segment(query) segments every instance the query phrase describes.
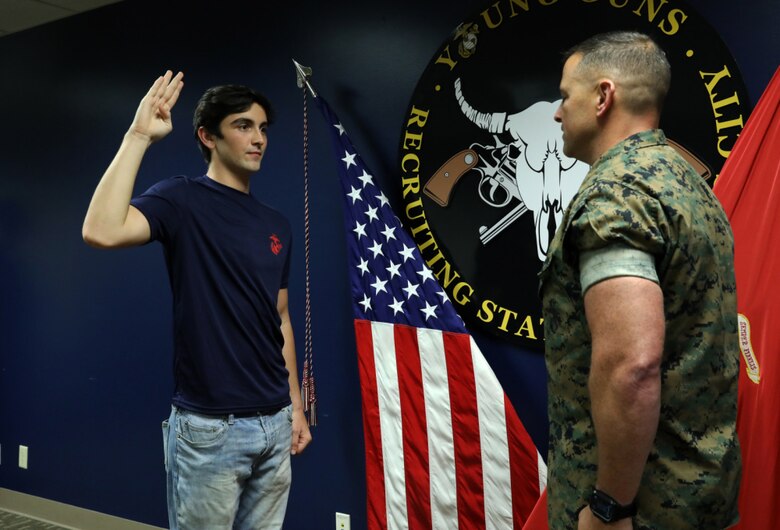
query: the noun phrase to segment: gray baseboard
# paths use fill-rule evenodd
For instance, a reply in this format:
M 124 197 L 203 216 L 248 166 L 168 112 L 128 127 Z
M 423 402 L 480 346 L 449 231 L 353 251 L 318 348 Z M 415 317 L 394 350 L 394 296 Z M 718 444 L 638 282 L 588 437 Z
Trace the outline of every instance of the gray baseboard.
M 165 530 L 161 528 L 141 523 L 58 502 L 6 489 L 0 487 L 0 509 L 20 514 L 61 526 L 81 530 Z

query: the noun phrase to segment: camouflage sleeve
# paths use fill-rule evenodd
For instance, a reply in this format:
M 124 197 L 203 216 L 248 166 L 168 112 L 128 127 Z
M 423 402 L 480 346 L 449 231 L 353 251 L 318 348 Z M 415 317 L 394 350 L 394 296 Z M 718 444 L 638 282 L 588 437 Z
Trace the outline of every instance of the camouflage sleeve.
M 617 183 L 596 183 L 592 188 L 582 206 L 574 216 L 571 222 L 569 236 L 574 247 L 579 252 L 595 250 L 614 244 L 618 244 L 645 252 L 654 256 L 661 256 L 664 252 L 665 241 L 663 235 L 666 222 L 663 210 L 657 200 L 636 190 Z

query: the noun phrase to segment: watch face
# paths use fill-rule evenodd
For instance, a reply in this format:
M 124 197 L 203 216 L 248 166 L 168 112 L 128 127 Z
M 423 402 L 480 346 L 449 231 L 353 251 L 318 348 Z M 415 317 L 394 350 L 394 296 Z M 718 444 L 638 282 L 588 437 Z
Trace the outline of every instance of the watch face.
M 616 505 L 614 501 L 605 497 L 595 490 L 590 497 L 590 509 L 598 518 L 605 522 L 612 522 L 614 515 L 614 510 Z
M 599 511 L 603 519 L 608 520 L 612 520 L 613 514 L 613 506 L 609 504 L 603 504 L 599 506 Z

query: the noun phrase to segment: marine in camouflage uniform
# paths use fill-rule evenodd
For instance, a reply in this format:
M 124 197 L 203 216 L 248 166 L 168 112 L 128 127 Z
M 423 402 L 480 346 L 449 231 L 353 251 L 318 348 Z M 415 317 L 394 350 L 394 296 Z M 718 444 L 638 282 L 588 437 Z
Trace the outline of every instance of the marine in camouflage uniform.
M 662 363 L 660 421 L 637 496 L 638 514 L 633 520 L 635 529 L 722 529 L 736 522 L 738 488 L 741 471 L 740 451 L 735 426 L 739 359 L 735 279 L 733 269 L 733 241 L 729 223 L 716 197 L 695 170 L 667 143 L 663 132 L 657 129 L 634 134 L 605 152 L 594 164 L 567 209 L 539 276 L 543 303 L 549 395 L 550 446 L 548 464 L 548 510 L 551 530 L 576 528 L 577 515 L 596 483 L 597 453 L 588 385 L 591 356 L 591 339 L 580 281 L 579 254 L 617 243 L 652 254 L 663 295 L 666 330 Z M 622 429 L 620 423 L 606 428 Z

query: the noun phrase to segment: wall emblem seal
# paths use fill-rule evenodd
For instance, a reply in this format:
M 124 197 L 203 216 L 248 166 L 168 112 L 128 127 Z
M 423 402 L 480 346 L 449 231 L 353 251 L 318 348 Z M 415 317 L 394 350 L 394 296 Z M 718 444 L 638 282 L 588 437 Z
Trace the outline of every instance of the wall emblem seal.
M 562 51 L 596 33 L 619 29 L 638 30 L 652 35 L 666 52 L 672 67 L 672 86 L 660 124 L 670 141 L 710 183 L 714 182 L 751 110 L 746 89 L 732 56 L 715 31 L 689 5 L 677 0 L 492 0 L 463 21 L 441 44 L 419 79 L 405 117 L 398 156 L 404 222 L 429 265 L 471 331 L 481 329 L 525 348 L 543 350 L 543 325 L 537 275 L 562 214 L 588 170 L 588 165 L 563 155 L 560 125 L 552 120 L 560 98 L 558 89 Z

